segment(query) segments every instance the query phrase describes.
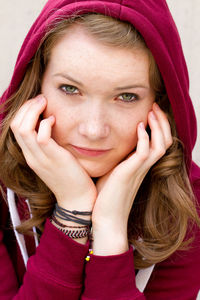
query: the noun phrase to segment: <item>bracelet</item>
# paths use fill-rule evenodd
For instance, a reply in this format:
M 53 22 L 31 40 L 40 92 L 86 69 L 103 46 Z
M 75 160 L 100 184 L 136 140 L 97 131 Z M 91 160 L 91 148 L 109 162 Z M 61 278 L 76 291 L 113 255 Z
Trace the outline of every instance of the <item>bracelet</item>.
M 78 215 L 76 214 L 83 215 L 90 215 L 93 213 L 91 212 L 82 212 L 74 210 L 72 211 L 67 210 L 61 207 L 56 203 L 55 210 L 54 208 L 53 216 L 56 217 L 56 216 L 60 218 L 61 219 L 68 221 L 72 221 L 79 224 L 84 225 L 89 225 L 89 227 L 92 223 L 91 220 L 87 220 L 75 217 L 74 215 Z M 72 215 L 68 214 L 71 213 Z
M 67 227 L 70 228 L 86 228 L 86 226 L 75 226 L 65 225 L 58 221 L 56 217 L 55 217 L 53 214 L 51 218 L 54 222 L 54 223 L 58 225 L 63 228 Z
M 92 214 L 91 210 L 90 212 L 87 211 L 83 212 L 74 210 L 72 211 L 65 209 L 59 206 L 57 202 L 56 204 L 56 209 L 59 210 L 66 212 L 68 212 L 74 215 L 78 215 L 76 214 L 81 215 L 92 215 Z
M 74 239 L 77 238 L 81 238 L 86 237 L 90 235 L 90 230 L 89 226 L 84 226 L 85 230 L 71 230 L 65 229 L 62 227 L 61 227 L 55 223 L 53 219 L 50 219 L 50 222 L 58 229 L 66 235 Z M 69 226 L 72 228 L 73 228 L 73 226 Z M 66 227 L 68 227 L 67 225 Z
M 89 229 L 79 231 L 75 230 L 69 230 L 58 228 L 58 229 L 66 235 L 70 237 L 71 238 L 75 239 L 76 238 L 81 238 L 86 237 L 88 236 L 90 231 L 89 230 Z

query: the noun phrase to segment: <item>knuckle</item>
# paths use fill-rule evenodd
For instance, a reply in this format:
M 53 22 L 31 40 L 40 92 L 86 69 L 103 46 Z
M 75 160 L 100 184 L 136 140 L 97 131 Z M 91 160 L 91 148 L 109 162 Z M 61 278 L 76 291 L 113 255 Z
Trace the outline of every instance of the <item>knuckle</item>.
M 44 159 L 40 162 L 39 168 L 38 166 L 39 170 L 43 169 L 41 170 L 49 170 L 51 167 L 51 161 Z
M 149 152 L 143 151 L 138 154 L 140 161 L 144 162 L 145 161 L 146 161 L 149 156 Z
M 48 139 L 45 139 L 43 136 L 43 138 L 38 136 L 37 139 L 37 143 L 41 146 L 46 146 L 48 143 Z
M 17 129 L 17 125 L 15 121 L 13 119 L 10 124 L 10 127 L 12 131 L 15 131 Z
M 173 138 L 172 137 L 168 139 L 166 143 L 167 148 L 170 148 L 168 147 L 172 146 L 173 142 Z
M 26 161 L 29 167 L 33 170 L 35 170 L 33 161 L 27 159 Z
M 12 131 L 16 131 L 18 129 L 19 125 L 17 121 L 16 117 L 17 116 L 13 117 L 10 123 L 10 127 Z
M 31 159 L 31 157 L 27 155 L 25 155 L 25 159 L 29 167 L 33 170 L 35 170 L 35 164 L 33 159 Z
M 158 157 L 161 157 L 165 155 L 166 151 L 167 150 L 163 147 L 161 147 L 161 148 L 157 150 L 157 153 Z
M 26 128 L 24 127 L 26 126 L 22 126 L 18 128 L 18 132 L 21 137 L 23 138 L 27 137 L 30 133 L 28 129 Z

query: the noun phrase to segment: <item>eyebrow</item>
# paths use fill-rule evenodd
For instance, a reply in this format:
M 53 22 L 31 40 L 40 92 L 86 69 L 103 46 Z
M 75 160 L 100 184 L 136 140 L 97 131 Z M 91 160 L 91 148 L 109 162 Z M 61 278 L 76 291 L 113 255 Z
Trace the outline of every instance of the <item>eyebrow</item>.
M 69 75 L 67 74 L 57 73 L 52 76 L 57 77 L 62 77 L 71 81 L 81 86 L 82 87 L 83 87 L 83 83 L 80 82 L 76 80 Z M 136 85 L 131 85 L 122 87 L 118 87 L 113 90 L 122 90 L 134 88 L 138 88 L 149 89 L 151 88 L 142 84 L 134 84 Z

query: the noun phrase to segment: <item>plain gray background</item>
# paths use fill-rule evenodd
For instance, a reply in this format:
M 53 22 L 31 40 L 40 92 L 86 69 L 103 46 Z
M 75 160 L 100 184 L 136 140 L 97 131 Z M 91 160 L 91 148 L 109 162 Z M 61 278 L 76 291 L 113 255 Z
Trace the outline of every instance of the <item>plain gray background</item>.
M 24 0 L 10 0 L 6 1 L 0 0 L 0 64 L 1 68 L 0 77 L 0 96 L 8 85 L 12 74 L 17 55 L 27 32 L 43 6 L 46 2 L 46 0 L 36 0 L 32 1 Z M 200 113 L 200 35 L 199 31 L 200 25 L 200 0 L 167 0 L 169 6 L 178 28 L 182 41 L 184 51 L 189 70 L 190 80 L 190 92 L 195 109 L 198 122 L 198 139 L 193 154 L 193 160 L 200 165 L 200 119 L 199 121 Z

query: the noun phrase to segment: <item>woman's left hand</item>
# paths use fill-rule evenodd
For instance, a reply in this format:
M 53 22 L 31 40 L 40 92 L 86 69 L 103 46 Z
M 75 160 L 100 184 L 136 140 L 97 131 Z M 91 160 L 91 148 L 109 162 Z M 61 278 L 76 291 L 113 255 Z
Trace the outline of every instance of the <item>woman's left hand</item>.
M 98 194 L 93 210 L 92 218 L 93 230 L 93 234 L 100 232 L 123 234 L 127 233 L 127 223 L 131 208 L 138 190 L 145 176 L 151 167 L 165 154 L 167 149 L 172 145 L 172 138 L 170 124 L 164 112 L 160 109 L 158 105 L 154 103 L 152 111 L 149 112 L 148 117 L 148 121 L 151 131 L 151 140 L 149 140 L 149 136 L 144 127 L 144 123 L 139 123 L 137 129 L 138 139 L 136 151 L 132 153 L 112 170 L 103 176 L 98 180 L 96 185 Z

